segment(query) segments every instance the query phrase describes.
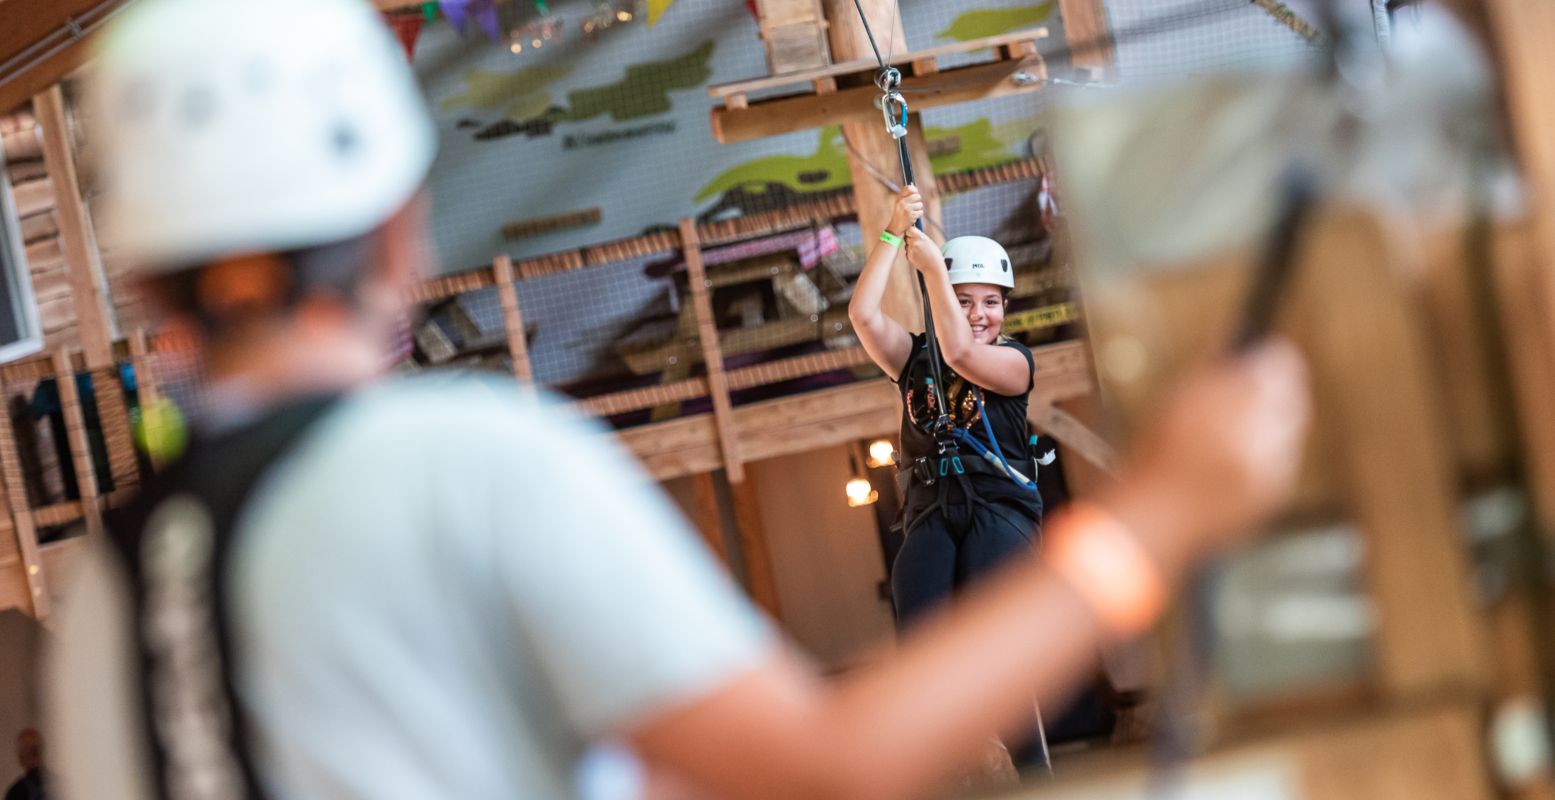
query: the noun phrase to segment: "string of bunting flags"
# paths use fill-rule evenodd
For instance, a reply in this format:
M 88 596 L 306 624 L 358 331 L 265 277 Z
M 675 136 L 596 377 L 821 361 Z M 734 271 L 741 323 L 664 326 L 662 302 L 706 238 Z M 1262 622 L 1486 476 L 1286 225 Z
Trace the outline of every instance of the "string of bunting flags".
M 529 0 L 436 0 L 422 4 L 415 12 L 387 14 L 387 20 L 409 56 L 413 57 L 416 44 L 426 23 L 445 18 L 463 37 L 481 33 L 492 42 L 508 45 L 514 53 L 538 48 L 562 38 L 564 31 L 564 17 L 553 13 L 547 0 L 533 0 L 533 13 L 527 12 Z M 675 0 L 593 0 L 593 7 L 578 25 L 585 37 L 591 40 L 604 30 L 642 18 L 650 28 L 655 26 L 673 4 Z

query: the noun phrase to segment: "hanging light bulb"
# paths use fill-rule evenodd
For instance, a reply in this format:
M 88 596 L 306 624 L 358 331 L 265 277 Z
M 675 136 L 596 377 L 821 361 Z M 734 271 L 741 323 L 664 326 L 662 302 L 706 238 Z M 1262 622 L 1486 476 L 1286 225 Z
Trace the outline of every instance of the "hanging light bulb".
M 847 447 L 850 470 L 853 477 L 845 484 L 845 493 L 850 507 L 859 507 L 872 504 L 878 500 L 879 494 L 873 487 L 859 466 L 859 460 L 857 454 L 858 446 L 855 442 Z
M 868 456 L 865 463 L 871 468 L 880 468 L 896 464 L 896 451 L 892 442 L 888 439 L 878 439 L 871 442 L 868 446 Z
M 879 497 L 878 491 L 874 489 L 868 479 L 861 477 L 857 477 L 848 481 L 845 487 L 845 491 L 850 507 L 860 507 L 875 503 Z

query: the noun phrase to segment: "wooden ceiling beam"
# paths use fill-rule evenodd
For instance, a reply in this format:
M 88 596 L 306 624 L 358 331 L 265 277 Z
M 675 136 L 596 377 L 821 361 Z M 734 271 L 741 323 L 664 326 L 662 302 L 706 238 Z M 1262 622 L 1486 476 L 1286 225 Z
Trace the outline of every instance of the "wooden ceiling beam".
M 0 113 L 8 112 L 62 80 L 86 62 L 94 34 L 123 5 L 123 0 L 0 0 Z
M 739 142 L 842 123 L 862 122 L 881 125 L 880 111 L 873 105 L 880 92 L 871 82 L 864 85 L 820 93 L 812 92 L 764 100 L 747 100 L 742 108 L 738 104 L 716 107 L 711 110 L 711 123 L 714 136 L 721 143 Z M 1027 53 L 1019 56 L 1002 57 L 994 61 L 904 77 L 901 85 L 913 111 L 1037 91 L 1046 85 L 1046 64 L 1038 54 Z M 856 71 L 873 75 L 873 65 L 865 65 Z M 730 93 L 725 101 L 744 96 Z M 729 90 L 727 85 L 709 91 Z

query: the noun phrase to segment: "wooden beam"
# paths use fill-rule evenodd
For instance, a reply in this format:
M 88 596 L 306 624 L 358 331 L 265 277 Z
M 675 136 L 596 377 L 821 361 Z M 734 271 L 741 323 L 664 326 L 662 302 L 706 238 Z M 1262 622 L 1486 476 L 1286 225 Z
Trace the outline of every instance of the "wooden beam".
M 760 519 L 760 506 L 754 486 L 750 481 L 730 484 L 733 515 L 738 531 L 746 588 L 754 602 L 774 619 L 781 619 L 781 606 L 765 528 Z
M 717 99 L 766 91 L 790 86 L 799 87 L 809 84 L 812 91 L 816 82 L 829 81 L 834 90 L 839 79 L 862 79 L 871 84 L 879 65 L 870 49 L 865 57 L 857 57 L 829 66 L 710 86 L 707 91 L 710 97 Z M 1035 46 L 1035 42 L 1049 35 L 1044 27 L 976 39 L 919 51 L 895 53 L 886 63 L 900 67 L 920 62 L 937 63 L 938 58 L 1012 47 Z M 846 20 L 850 36 L 862 35 L 857 19 L 857 12 L 850 3 L 845 7 L 829 9 L 830 14 L 847 13 L 854 15 Z M 870 24 L 876 24 L 874 17 L 884 3 L 875 2 Z M 890 13 L 889 5 L 885 5 L 886 11 Z M 863 46 L 868 47 L 867 36 Z M 848 47 L 851 52 L 857 47 Z M 876 33 L 882 36 L 892 34 Z
M 515 286 L 516 278 L 511 258 L 503 252 L 494 260 L 494 270 L 514 376 L 522 384 L 529 385 L 533 384 L 533 373 L 527 346 L 527 336 Z
M 81 344 L 89 370 L 112 365 L 112 336 L 108 320 L 103 288 L 99 280 L 102 270 L 85 204 L 81 196 L 63 93 L 57 85 L 34 97 L 34 108 L 42 131 L 45 161 L 54 187 L 55 207 Z
M 1338 489 L 1365 533 L 1368 580 L 1379 618 L 1376 640 L 1376 672 L 1386 693 L 1401 696 L 1453 687 L 1486 685 L 1486 648 L 1471 605 L 1472 587 L 1458 524 L 1450 440 L 1415 300 L 1401 277 L 1422 272 L 1402 233 L 1374 216 L 1353 211 L 1322 215 L 1316 222 L 1300 265 L 1303 321 L 1313 373 L 1320 424 L 1325 422 L 1340 442 L 1336 467 L 1343 480 Z
M 710 113 L 714 138 L 721 143 L 741 142 L 841 123 L 868 121 L 884 131 L 880 111 L 873 105 L 880 91 L 871 84 L 820 94 L 810 93 L 749 102 L 745 108 L 714 107 Z M 948 69 L 939 72 L 904 77 L 902 82 L 913 111 L 1034 92 L 1046 87 L 1046 65 L 1040 56 L 1030 55 L 1014 60 L 1003 60 Z M 1030 76 L 1029 80 L 1019 78 L 1018 72 Z
M 6 64 L 16 58 L 0 75 L 0 114 L 12 110 L 28 99 L 62 80 L 85 62 L 89 55 L 93 36 L 121 5 L 121 0 L 0 0 L 0 63 Z
M 58 389 L 67 436 L 88 534 L 99 535 L 103 532 L 101 493 L 98 485 L 83 408 L 78 390 L 71 360 L 67 350 L 61 349 L 54 353 Z
M 733 426 L 742 457 L 752 461 L 803 452 L 893 432 L 900 426 L 900 398 L 896 387 L 884 378 L 744 405 L 733 410 Z M 712 417 L 706 414 L 622 430 L 613 435 L 635 454 L 654 478 L 659 480 L 715 470 L 722 464 Z M 1093 382 L 1085 343 L 1068 342 L 1035 348 L 1036 384 L 1030 403 L 1060 402 L 1092 393 Z
M 1099 77 L 1115 63 L 1114 42 L 1103 0 L 1059 0 L 1060 16 L 1063 24 L 1066 43 L 1071 52 L 1070 60 L 1073 67 L 1092 71 L 1093 76 Z
M 24 578 L 29 611 L 40 621 L 47 619 L 52 607 L 47 584 L 47 573 L 42 564 L 36 530 L 32 517 L 19 450 L 10 414 L 0 411 L 0 484 L 4 491 L 0 495 L 3 512 L 9 519 L 21 559 L 21 568 Z M 8 392 L 0 391 L 1 396 L 9 396 Z M 0 380 L 0 390 L 5 388 Z
M 708 547 L 726 567 L 729 561 L 722 520 L 722 514 L 715 481 L 712 473 L 698 473 L 691 476 L 692 502 L 691 514 L 693 523 Z
M 732 484 L 742 483 L 745 477 L 738 442 L 735 437 L 732 416 L 732 402 L 724 369 L 723 358 L 709 294 L 708 282 L 702 259 L 695 219 L 685 217 L 679 226 L 696 321 L 699 341 L 706 370 L 708 386 L 714 410 L 714 417 L 724 468 Z

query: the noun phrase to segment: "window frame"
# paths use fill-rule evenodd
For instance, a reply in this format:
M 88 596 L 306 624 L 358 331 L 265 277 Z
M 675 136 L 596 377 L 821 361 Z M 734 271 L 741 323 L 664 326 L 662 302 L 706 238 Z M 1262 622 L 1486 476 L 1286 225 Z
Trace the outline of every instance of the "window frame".
M 0 279 L 10 282 L 11 311 L 20 335 L 17 341 L 0 346 L 0 363 L 10 362 L 42 351 L 45 345 L 25 244 L 22 239 L 19 213 L 15 201 L 13 187 L 7 167 L 8 162 L 3 143 L 0 141 Z

